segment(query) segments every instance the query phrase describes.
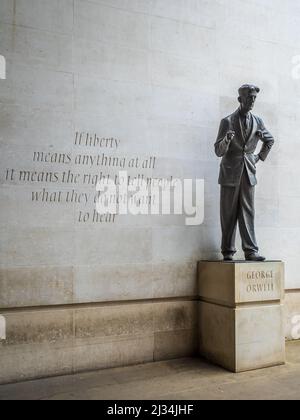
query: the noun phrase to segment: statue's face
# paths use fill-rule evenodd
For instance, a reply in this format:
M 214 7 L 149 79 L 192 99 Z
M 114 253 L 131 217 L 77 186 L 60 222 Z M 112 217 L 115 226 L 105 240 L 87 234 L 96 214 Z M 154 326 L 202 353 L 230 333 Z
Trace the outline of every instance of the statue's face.
M 257 96 L 257 94 L 252 92 L 247 93 L 249 94 L 246 93 L 240 97 L 240 101 L 242 108 L 245 112 L 250 112 L 254 107 Z

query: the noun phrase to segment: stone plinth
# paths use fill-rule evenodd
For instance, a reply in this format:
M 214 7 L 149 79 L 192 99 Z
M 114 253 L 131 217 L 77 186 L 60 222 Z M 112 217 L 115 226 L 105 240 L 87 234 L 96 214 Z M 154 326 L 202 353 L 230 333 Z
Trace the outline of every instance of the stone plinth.
M 285 342 L 283 304 L 284 294 L 284 264 L 280 262 L 250 263 L 246 262 L 235 262 L 231 263 L 219 262 L 200 262 L 198 272 L 199 294 L 200 298 L 199 319 L 200 339 L 199 346 L 200 354 L 215 363 L 233 372 L 240 372 L 285 364 Z

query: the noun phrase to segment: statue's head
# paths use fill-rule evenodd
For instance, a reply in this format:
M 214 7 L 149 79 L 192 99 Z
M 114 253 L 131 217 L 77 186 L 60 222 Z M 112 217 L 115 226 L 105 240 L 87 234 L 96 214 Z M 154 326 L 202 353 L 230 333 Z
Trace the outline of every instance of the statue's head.
M 257 87 L 253 85 L 247 84 L 242 86 L 239 90 L 239 97 L 238 99 L 241 105 L 242 110 L 245 112 L 250 112 L 254 107 L 255 102 L 257 97 L 257 94 L 260 92 L 260 88 Z

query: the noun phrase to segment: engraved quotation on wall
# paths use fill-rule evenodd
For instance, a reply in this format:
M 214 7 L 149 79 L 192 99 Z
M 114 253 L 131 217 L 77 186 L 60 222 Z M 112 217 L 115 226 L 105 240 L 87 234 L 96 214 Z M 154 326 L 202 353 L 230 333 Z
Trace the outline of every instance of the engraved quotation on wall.
M 75 132 L 73 143 L 71 151 L 41 150 L 31 150 L 31 158 L 30 167 L 16 168 L 6 167 L 4 177 L 6 184 L 21 185 L 31 185 L 32 189 L 28 198 L 32 204 L 52 206 L 62 204 L 76 207 L 75 221 L 82 224 L 89 223 L 116 223 L 117 214 L 98 214 L 96 210 L 96 203 L 100 193 L 96 191 L 97 183 L 101 181 L 113 180 L 118 187 L 120 182 L 119 171 L 128 171 L 128 183 L 138 180 L 146 181 L 149 186 L 154 180 L 152 174 L 157 164 L 157 158 L 153 156 L 144 157 L 122 153 L 122 140 L 113 137 L 108 138 L 85 132 Z M 151 204 L 151 191 L 148 195 L 141 198 Z M 118 200 L 117 194 L 111 200 Z M 171 175 L 168 180 L 172 181 L 173 177 Z

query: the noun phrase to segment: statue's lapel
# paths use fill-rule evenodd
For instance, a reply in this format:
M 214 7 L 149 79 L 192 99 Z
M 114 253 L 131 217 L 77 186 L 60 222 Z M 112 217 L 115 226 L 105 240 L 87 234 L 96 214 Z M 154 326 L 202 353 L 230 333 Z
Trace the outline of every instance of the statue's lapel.
M 246 138 L 245 138 L 243 129 L 242 128 L 240 116 L 239 112 L 237 109 L 235 116 L 235 131 L 237 134 L 238 139 L 241 139 L 244 143 L 246 142 Z
M 255 117 L 251 114 L 252 116 L 252 129 L 250 133 L 248 138 L 246 140 L 247 143 L 256 133 L 258 128 L 257 122 Z
M 239 112 L 238 110 L 235 115 L 235 121 L 234 126 L 235 124 L 235 130 L 237 134 L 239 139 L 241 139 L 244 144 L 248 143 L 253 137 L 257 131 L 258 127 L 256 119 L 252 114 L 252 127 L 249 136 L 246 137 L 242 125 L 242 123 Z

